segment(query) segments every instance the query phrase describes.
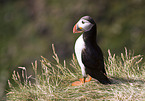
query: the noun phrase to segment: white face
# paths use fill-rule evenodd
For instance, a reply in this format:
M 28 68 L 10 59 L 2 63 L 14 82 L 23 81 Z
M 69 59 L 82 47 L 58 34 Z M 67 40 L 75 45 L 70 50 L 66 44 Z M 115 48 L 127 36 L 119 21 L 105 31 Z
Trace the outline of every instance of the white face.
M 79 28 L 83 30 L 84 31 L 89 31 L 93 26 L 93 24 L 88 21 L 84 19 L 80 19 L 77 24 Z

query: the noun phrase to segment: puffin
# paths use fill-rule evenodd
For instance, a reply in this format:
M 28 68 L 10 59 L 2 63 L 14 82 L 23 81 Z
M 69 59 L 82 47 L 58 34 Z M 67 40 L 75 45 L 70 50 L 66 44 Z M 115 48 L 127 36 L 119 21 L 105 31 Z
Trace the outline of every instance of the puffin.
M 89 16 L 84 16 L 77 22 L 73 28 L 73 33 L 82 33 L 76 41 L 75 44 L 75 54 L 80 67 L 81 67 L 82 74 L 83 78 L 82 78 L 78 81 L 73 82 L 72 85 L 73 86 L 78 86 L 84 84 L 86 82 L 90 82 L 92 78 L 93 78 L 98 81 L 102 84 L 108 85 L 106 84 L 111 84 L 111 82 L 107 76 L 104 66 L 104 60 L 102 51 L 100 47 L 98 46 L 97 41 L 97 30 L 95 21 Z M 88 77 L 90 78 L 87 78 Z

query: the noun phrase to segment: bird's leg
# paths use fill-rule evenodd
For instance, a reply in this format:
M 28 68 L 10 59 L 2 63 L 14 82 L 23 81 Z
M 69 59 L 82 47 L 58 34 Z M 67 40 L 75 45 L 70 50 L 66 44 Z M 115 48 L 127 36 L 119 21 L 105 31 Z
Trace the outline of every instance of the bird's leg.
M 80 81 L 73 82 L 72 85 L 73 86 L 79 86 L 85 83 L 86 82 L 90 82 L 92 78 L 89 76 L 89 78 L 87 80 L 86 77 L 81 78 Z
M 72 86 L 79 86 L 85 83 L 83 82 L 80 80 L 81 81 L 76 81 L 72 83 Z
M 90 82 L 92 78 L 90 75 L 89 78 L 84 81 L 86 82 Z
M 83 83 L 85 83 L 86 77 L 83 78 Z
M 83 83 L 87 82 L 86 81 L 86 77 L 81 78 L 79 80 Z
M 90 75 L 88 79 L 86 77 L 82 78 L 80 78 L 80 81 L 83 81 L 85 83 L 86 82 L 90 82 L 92 78 Z

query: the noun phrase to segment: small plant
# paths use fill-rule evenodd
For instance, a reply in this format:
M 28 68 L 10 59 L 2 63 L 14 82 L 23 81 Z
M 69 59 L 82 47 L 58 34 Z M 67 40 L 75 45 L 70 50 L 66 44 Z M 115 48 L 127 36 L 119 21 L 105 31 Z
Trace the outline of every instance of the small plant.
M 113 100 L 117 101 L 124 100 L 141 100 L 145 99 L 145 80 L 144 82 L 145 76 L 144 65 L 141 65 L 142 57 L 141 55 L 134 56 L 131 52 L 127 52 L 127 50 L 125 47 L 125 56 L 122 52 L 120 57 L 115 55 L 115 53 L 112 57 L 110 50 L 108 50 L 108 54 L 109 54 L 108 58 L 105 63 L 106 68 L 108 76 L 113 80 L 111 81 L 115 83 L 111 85 L 103 85 L 99 83 L 94 80 L 81 86 L 71 86 L 71 83 L 75 81 L 82 76 L 81 74 L 81 70 L 74 55 L 69 66 L 66 66 L 66 62 L 65 59 L 62 65 L 55 51 L 54 45 L 52 45 L 53 55 L 55 62 L 52 62 L 47 59 L 43 57 L 41 57 L 41 73 L 38 73 L 37 61 L 35 61 L 34 65 L 32 62 L 32 67 L 34 71 L 34 76 L 30 75 L 30 76 L 27 75 L 27 71 L 25 67 L 19 67 L 17 68 L 22 69 L 22 75 L 15 71 L 13 73 L 12 78 L 14 81 L 18 86 L 13 86 L 13 85 L 8 79 L 10 90 L 7 94 L 7 100 L 13 101 L 17 101 L 24 100 L 22 101 L 31 100 L 35 101 L 40 100 L 44 101 L 51 100 Z M 36 80 L 35 81 L 35 83 L 32 83 L 30 79 Z
M 41 55 L 42 60 L 40 60 L 41 62 L 41 67 L 42 73 L 40 74 L 37 73 L 37 62 L 36 60 L 34 65 L 32 62 L 32 67 L 34 71 L 35 77 L 32 77 L 32 75 L 28 76 L 27 75 L 27 71 L 25 67 L 17 67 L 21 69 L 22 69 L 22 75 L 20 76 L 21 75 L 17 72 L 16 74 L 15 70 L 12 75 L 12 78 L 14 81 L 18 86 L 19 87 L 13 87 L 13 86 L 8 79 L 8 82 L 9 86 L 11 90 L 11 91 L 7 93 L 7 97 L 11 99 L 12 100 L 17 100 L 15 99 L 24 100 L 30 99 L 33 100 L 40 100 L 41 98 L 41 97 L 46 99 L 55 98 L 57 95 L 56 91 L 57 91 L 64 88 L 61 88 L 65 86 L 70 86 L 71 82 L 71 80 L 75 80 L 77 78 L 81 75 L 81 72 L 74 55 L 73 53 L 73 58 L 70 64 L 70 65 L 72 69 L 67 68 L 66 66 L 66 62 L 64 59 L 64 64 L 62 65 L 59 61 L 59 59 L 55 51 L 54 45 L 52 43 L 53 57 L 56 63 L 53 63 L 51 62 L 47 59 L 42 56 Z M 35 80 L 35 84 L 32 84 L 30 78 Z M 31 94 L 36 97 L 31 97 L 30 98 Z M 22 83 L 21 76 L 23 80 L 23 82 Z M 23 95 L 26 94 L 25 96 Z
M 122 52 L 121 54 L 121 58 L 120 56 L 112 55 L 111 54 L 110 50 L 108 50 L 108 55 L 109 53 L 108 59 L 106 61 L 106 67 L 108 72 L 110 76 L 120 77 L 124 77 L 128 79 L 131 78 L 133 78 L 138 77 L 143 75 L 143 72 L 141 72 L 145 69 L 144 67 L 141 63 L 143 58 L 142 55 L 133 56 L 135 55 L 130 51 L 128 52 L 126 48 L 125 49 L 125 56 Z

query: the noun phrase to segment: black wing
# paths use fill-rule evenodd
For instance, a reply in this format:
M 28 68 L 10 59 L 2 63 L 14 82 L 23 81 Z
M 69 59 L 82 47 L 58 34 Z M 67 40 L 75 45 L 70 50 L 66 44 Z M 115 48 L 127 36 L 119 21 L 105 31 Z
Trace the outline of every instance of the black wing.
M 102 52 L 99 46 L 96 45 L 95 47 L 90 46 L 85 48 L 84 50 L 83 48 L 82 55 L 82 61 L 85 66 L 86 67 L 92 69 L 96 71 L 100 71 L 106 74 L 106 72 L 104 66 L 104 61 Z

